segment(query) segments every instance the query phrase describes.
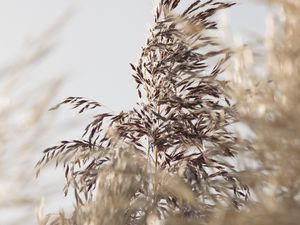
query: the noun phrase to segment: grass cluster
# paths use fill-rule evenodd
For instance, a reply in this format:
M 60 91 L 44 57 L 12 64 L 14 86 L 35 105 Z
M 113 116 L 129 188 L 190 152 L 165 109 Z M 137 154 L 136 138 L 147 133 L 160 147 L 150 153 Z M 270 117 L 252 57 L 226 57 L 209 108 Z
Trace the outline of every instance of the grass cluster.
M 185 220 L 192 224 L 201 221 L 204 225 L 218 204 L 238 209 L 250 195 L 247 186 L 241 183 L 230 159 L 243 149 L 236 136 L 228 129 L 236 120 L 235 111 L 226 92 L 228 88 L 227 82 L 218 79 L 224 69 L 224 65 L 232 54 L 229 49 L 221 47 L 211 34 L 217 25 L 212 18 L 217 11 L 230 7 L 234 4 L 210 1 L 196 1 L 183 11 L 176 9 L 180 1 L 159 1 L 154 24 L 137 65 L 131 65 L 137 86 L 138 100 L 137 106 L 131 110 L 118 113 L 101 112 L 95 116 L 93 121 L 87 126 L 80 140 L 62 141 L 62 143 L 44 150 L 44 157 L 38 162 L 38 169 L 52 161 L 64 166 L 66 179 L 65 194 L 71 187 L 75 192 L 76 206 L 73 216 L 69 219 L 58 217 L 52 223 L 81 224 L 87 223 L 106 224 L 145 224 L 152 220 L 173 224 L 175 220 Z M 88 109 L 101 108 L 102 104 L 80 97 L 70 97 L 52 109 L 58 108 L 63 104 L 71 104 L 81 113 Z
M 231 48 L 220 43 L 216 36 L 217 24 L 215 17 L 216 13 L 233 6 L 231 2 L 209 0 L 193 1 L 187 7 L 185 1 L 175 0 L 160 0 L 157 4 L 153 24 L 148 38 L 137 63 L 131 65 L 137 92 L 137 105 L 130 110 L 118 112 L 107 112 L 102 104 L 82 97 L 69 97 L 51 109 L 54 110 L 66 104 L 72 105 L 80 114 L 90 109 L 98 112 L 86 127 L 81 138 L 74 140 L 65 140 L 54 146 L 44 150 L 43 155 L 36 165 L 37 175 L 47 164 L 54 163 L 64 168 L 65 183 L 64 194 L 74 193 L 75 205 L 71 215 L 64 212 L 39 217 L 39 225 L 95 225 L 118 224 L 174 225 L 179 224 L 194 225 L 226 225 L 243 224 L 256 225 L 279 224 L 298 224 L 300 205 L 300 168 L 299 139 L 300 127 L 298 102 L 300 98 L 300 43 L 298 26 L 300 21 L 300 2 L 296 0 L 271 0 L 265 2 L 278 8 L 269 26 L 270 32 L 258 48 L 251 49 L 248 45 Z M 243 139 L 235 129 L 237 123 L 242 123 L 249 128 L 249 135 Z

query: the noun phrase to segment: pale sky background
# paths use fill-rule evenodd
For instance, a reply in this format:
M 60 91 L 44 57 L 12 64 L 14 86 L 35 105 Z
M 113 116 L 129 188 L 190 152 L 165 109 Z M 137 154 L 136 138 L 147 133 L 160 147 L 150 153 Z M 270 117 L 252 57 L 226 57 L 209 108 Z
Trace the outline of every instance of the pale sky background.
M 59 34 L 55 37 L 56 45 L 51 54 L 27 72 L 30 78 L 24 86 L 40 81 L 46 81 L 61 74 L 67 74 L 64 85 L 54 100 L 53 104 L 69 96 L 82 96 L 99 101 L 115 111 L 129 108 L 136 103 L 135 83 L 131 77 L 130 63 L 136 63 L 153 20 L 153 5 L 152 0 L 121 0 L 117 1 L 107 0 L 81 0 L 76 1 L 66 0 L 0 0 L 0 69 L 12 63 L 20 56 L 25 53 L 31 40 L 36 40 L 70 5 L 76 8 L 73 16 Z M 265 18 L 267 14 L 267 8 L 252 3 L 248 0 L 240 0 L 239 4 L 227 11 L 230 27 L 234 34 L 242 39 L 249 34 L 265 34 Z M 50 135 L 59 139 L 69 137 L 76 133 L 80 134 L 82 129 L 61 134 L 56 132 L 60 122 L 55 121 L 53 131 L 49 131 Z M 42 144 L 46 147 L 55 144 L 52 139 Z M 0 210 L 0 225 L 6 216 Z M 57 209 L 63 205 L 57 202 L 51 207 Z M 64 117 L 60 112 L 57 117 Z M 75 114 L 71 114 L 76 121 Z M 64 113 L 69 110 L 65 108 Z M 62 186 L 57 189 L 62 190 Z
M 69 74 L 61 94 L 61 98 L 72 95 L 84 96 L 101 101 L 115 110 L 126 108 L 135 103 L 136 95 L 130 69 L 129 62 L 135 63 L 147 36 L 148 29 L 151 25 L 153 20 L 152 12 L 153 8 L 152 0 L 129 0 L 125 1 L 93 0 L 76 1 L 66 0 L 0 0 L 0 68 L 15 59 L 18 54 L 26 51 L 26 45 L 28 41 L 39 36 L 44 31 L 70 6 L 76 6 L 75 14 L 56 38 L 57 45 L 52 54 L 32 71 L 38 77 L 49 77 L 64 73 Z M 266 13 L 265 8 L 251 5 L 248 0 L 242 0 L 238 5 L 227 11 L 230 17 L 230 23 L 234 31 L 240 35 L 244 32 L 264 33 L 264 17 Z

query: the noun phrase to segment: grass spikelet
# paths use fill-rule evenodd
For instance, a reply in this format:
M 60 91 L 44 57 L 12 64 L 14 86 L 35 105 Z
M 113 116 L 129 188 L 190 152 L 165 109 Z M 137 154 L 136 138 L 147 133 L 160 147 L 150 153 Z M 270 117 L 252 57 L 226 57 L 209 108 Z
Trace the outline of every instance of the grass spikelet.
M 221 205 L 237 209 L 243 205 L 249 194 L 247 186 L 241 183 L 232 163 L 233 157 L 243 150 L 234 133 L 230 132 L 229 127 L 237 121 L 235 109 L 230 103 L 230 98 L 227 94 L 227 86 L 226 81 L 219 79 L 231 54 L 228 48 L 222 48 L 211 34 L 218 27 L 213 17 L 218 11 L 229 7 L 234 4 L 212 1 L 195 1 L 182 12 L 178 8 L 183 1 L 177 0 L 161 0 L 158 5 L 153 26 L 136 66 L 131 64 L 139 98 L 137 105 L 131 110 L 114 113 L 99 113 L 85 130 L 81 140 L 63 141 L 59 145 L 46 149 L 43 157 L 38 163 L 38 169 L 52 161 L 65 166 L 66 188 L 73 187 L 76 200 L 76 207 L 71 218 L 60 215 L 54 218 L 55 224 L 150 224 L 157 223 L 166 224 L 174 218 L 181 218 L 191 225 L 197 221 L 207 222 L 216 206 Z M 71 97 L 52 108 L 55 109 L 66 103 L 80 109 L 79 113 L 103 105 L 80 97 Z

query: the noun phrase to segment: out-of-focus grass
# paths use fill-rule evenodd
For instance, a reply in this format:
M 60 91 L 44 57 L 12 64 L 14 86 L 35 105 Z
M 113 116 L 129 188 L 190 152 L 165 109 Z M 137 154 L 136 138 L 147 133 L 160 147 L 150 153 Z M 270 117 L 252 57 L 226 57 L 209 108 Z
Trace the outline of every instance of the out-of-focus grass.
M 51 188 L 45 188 L 42 183 L 38 184 L 34 181 L 35 177 L 34 166 L 43 144 L 41 142 L 51 126 L 53 116 L 45 114 L 51 106 L 50 104 L 52 100 L 57 94 L 62 84 L 62 75 L 56 76 L 56 78 L 37 78 L 31 75 L 31 69 L 44 60 L 51 53 L 55 43 L 55 38 L 61 28 L 65 23 L 69 17 L 72 10 L 69 10 L 50 27 L 39 37 L 28 45 L 25 51 L 12 63 L 0 69 L 0 224 L 32 224 L 36 218 L 35 211 L 38 206 L 43 194 L 51 195 Z
M 246 44 L 238 49 L 232 64 L 232 94 L 237 101 L 237 107 L 241 121 L 250 128 L 252 135 L 252 149 L 242 157 L 239 166 L 244 169 L 243 180 L 250 186 L 252 197 L 245 209 L 239 212 L 235 212 L 225 209 L 221 209 L 216 218 L 211 224 L 249 224 L 253 225 L 282 224 L 299 224 L 300 218 L 300 137 L 300 109 L 299 105 L 300 99 L 300 33 L 299 29 L 300 17 L 300 2 L 291 0 L 274 0 L 263 2 L 273 8 L 273 14 L 268 20 L 268 31 L 263 43 L 258 44 L 260 51 L 254 50 Z

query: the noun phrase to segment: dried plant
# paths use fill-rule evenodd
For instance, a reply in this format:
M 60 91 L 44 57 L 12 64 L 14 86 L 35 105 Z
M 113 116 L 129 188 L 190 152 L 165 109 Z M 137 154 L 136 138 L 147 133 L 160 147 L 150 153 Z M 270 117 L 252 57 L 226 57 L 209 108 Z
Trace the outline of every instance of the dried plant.
M 37 171 L 50 162 L 63 165 L 66 179 L 65 195 L 71 186 L 76 196 L 76 208 L 71 218 L 67 219 L 63 213 L 48 220 L 51 224 L 175 224 L 174 220 L 192 224 L 205 224 L 216 205 L 222 205 L 231 208 L 239 208 L 249 195 L 247 187 L 240 182 L 238 174 L 233 165 L 233 157 L 243 149 L 235 135 L 231 130 L 236 120 L 235 108 L 227 94 L 228 85 L 226 80 L 220 78 L 225 64 L 231 55 L 231 51 L 220 46 L 212 32 L 218 28 L 213 16 L 220 10 L 231 6 L 234 4 L 214 1 L 195 1 L 184 10 L 178 10 L 181 0 L 163 0 L 158 3 L 154 24 L 137 65 L 131 65 L 137 86 L 138 100 L 137 106 L 128 111 L 119 113 L 103 112 L 96 115 L 93 120 L 86 128 L 80 140 L 64 141 L 57 145 L 44 150 L 44 155 L 37 165 Z M 80 97 L 70 97 L 53 108 L 54 110 L 64 104 L 70 104 L 79 109 L 80 113 L 88 109 L 101 108 L 102 104 Z
M 241 120 L 250 128 L 253 150 L 246 153 L 241 161 L 239 166 L 243 166 L 245 171 L 242 179 L 247 180 L 252 193 L 253 198 L 242 212 L 234 212 L 225 208 L 221 209 L 212 224 L 232 225 L 237 224 L 262 225 L 275 224 L 299 224 L 300 218 L 299 214 L 300 206 L 300 157 L 299 153 L 300 147 L 299 141 L 300 125 L 299 119 L 300 79 L 299 75 L 300 67 L 300 41 L 299 37 L 300 9 L 300 1 L 286 0 L 265 1 L 277 10 L 268 24 L 269 33 L 265 41 L 265 48 L 259 52 L 253 50 L 247 45 L 239 49 L 233 63 L 236 67 L 232 69 L 233 81 L 232 95 L 238 101 L 237 108 Z

